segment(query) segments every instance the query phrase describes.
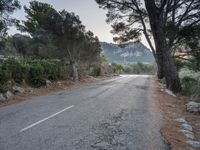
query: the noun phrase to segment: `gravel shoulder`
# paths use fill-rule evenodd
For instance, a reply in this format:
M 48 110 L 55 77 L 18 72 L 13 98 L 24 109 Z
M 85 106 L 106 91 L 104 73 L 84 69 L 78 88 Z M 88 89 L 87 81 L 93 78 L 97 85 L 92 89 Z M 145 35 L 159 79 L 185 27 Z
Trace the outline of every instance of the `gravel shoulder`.
M 37 97 L 41 96 L 45 96 L 49 95 L 65 90 L 90 84 L 113 78 L 117 78 L 115 77 L 108 77 L 104 76 L 98 77 L 94 77 L 88 76 L 88 77 L 77 82 L 69 81 L 60 81 L 52 84 L 54 85 L 47 87 L 36 88 L 32 88 L 27 86 L 22 87 L 26 90 L 25 91 L 24 93 L 19 93 L 13 96 L 8 100 L 4 102 L 0 102 L 0 108 L 3 107 L 14 104 L 29 100 L 31 100 Z
M 188 144 L 187 145 L 187 140 L 183 133 L 179 130 L 181 130 L 180 125 L 177 121 L 174 121 L 178 118 L 185 118 L 190 124 L 193 128 L 195 138 L 196 142 L 200 140 L 200 115 L 198 114 L 187 113 L 185 104 L 186 105 L 188 101 L 188 97 L 174 97 L 169 95 L 165 93 L 160 90 L 160 85 L 158 81 L 154 80 L 154 93 L 152 98 L 153 98 L 159 107 L 159 112 L 157 113 L 161 113 L 165 121 L 163 123 L 161 127 L 161 133 L 164 138 L 172 150 L 196 150 Z

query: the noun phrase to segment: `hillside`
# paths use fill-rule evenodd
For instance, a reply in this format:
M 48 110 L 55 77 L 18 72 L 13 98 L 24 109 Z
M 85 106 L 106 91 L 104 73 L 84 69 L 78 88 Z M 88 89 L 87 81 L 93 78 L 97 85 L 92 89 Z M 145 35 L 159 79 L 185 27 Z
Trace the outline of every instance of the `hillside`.
M 148 48 L 141 43 L 139 42 L 131 42 L 126 44 L 120 45 L 109 43 L 103 42 L 101 43 L 102 53 L 106 56 L 107 60 L 111 63 L 126 64 L 134 64 L 139 62 L 147 64 L 150 64 L 154 62 L 153 54 L 151 52 Z

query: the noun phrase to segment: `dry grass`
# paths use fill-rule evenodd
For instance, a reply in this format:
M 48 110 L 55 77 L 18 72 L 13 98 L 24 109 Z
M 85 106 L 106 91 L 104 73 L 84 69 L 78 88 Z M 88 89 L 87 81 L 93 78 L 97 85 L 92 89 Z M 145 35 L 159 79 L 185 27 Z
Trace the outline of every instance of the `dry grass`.
M 198 114 L 193 114 L 186 112 L 186 108 L 185 105 L 187 101 L 188 98 L 182 97 L 176 98 L 169 95 L 165 93 L 160 91 L 160 84 L 156 81 L 154 81 L 154 91 L 153 98 L 156 102 L 160 109 L 160 113 L 161 113 L 165 120 L 162 126 L 161 127 L 161 133 L 165 140 L 169 143 L 172 150 L 195 150 L 186 143 L 186 139 L 182 132 L 180 132 L 180 125 L 174 120 L 177 118 L 183 117 L 193 126 L 196 140 L 200 140 L 200 115 Z

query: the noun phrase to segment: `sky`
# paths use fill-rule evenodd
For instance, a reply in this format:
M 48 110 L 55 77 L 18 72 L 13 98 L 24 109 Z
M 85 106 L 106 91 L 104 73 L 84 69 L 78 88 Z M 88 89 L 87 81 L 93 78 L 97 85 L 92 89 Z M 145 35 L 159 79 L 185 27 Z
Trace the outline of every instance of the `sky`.
M 105 22 L 106 18 L 106 10 L 100 9 L 95 1 L 96 0 L 37 0 L 39 1 L 51 4 L 54 8 L 58 10 L 62 10 L 64 9 L 68 11 L 69 12 L 73 12 L 80 17 L 81 22 L 82 20 L 83 25 L 85 25 L 87 30 L 91 30 L 95 35 L 99 37 L 100 41 L 105 42 L 113 42 L 113 36 L 110 32 L 111 28 L 111 26 Z M 25 20 L 25 13 L 23 8 L 23 6 L 21 10 L 14 11 L 16 12 L 12 16 L 20 20 Z M 11 27 L 9 31 L 9 34 L 21 33 L 18 31 L 17 31 L 15 27 Z M 30 4 L 28 3 L 32 0 L 19 0 L 22 6 L 26 5 L 27 6 Z M 143 43 L 147 46 L 146 42 L 143 37 L 142 39 L 142 43 Z

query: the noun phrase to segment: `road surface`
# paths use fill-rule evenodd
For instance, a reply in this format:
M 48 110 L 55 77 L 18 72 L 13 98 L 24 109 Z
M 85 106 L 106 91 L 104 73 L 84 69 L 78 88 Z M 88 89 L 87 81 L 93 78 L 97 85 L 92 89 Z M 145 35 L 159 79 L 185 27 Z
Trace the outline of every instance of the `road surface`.
M 39 97 L 32 100 L 26 101 L 6 107 L 0 108 L 0 150 L 165 150 L 167 148 L 162 139 L 159 132 L 159 125 L 162 120 L 162 117 L 154 111 L 156 106 L 150 98 L 151 92 L 151 76 L 124 75 L 116 78 L 60 92 L 53 95 Z

